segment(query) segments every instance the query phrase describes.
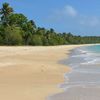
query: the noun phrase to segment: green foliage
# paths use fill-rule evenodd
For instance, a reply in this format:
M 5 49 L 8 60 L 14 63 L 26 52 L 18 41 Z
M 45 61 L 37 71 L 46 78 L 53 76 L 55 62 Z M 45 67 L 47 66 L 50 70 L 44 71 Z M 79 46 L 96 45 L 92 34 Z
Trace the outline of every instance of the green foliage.
M 42 38 L 41 37 L 37 35 L 33 35 L 32 38 L 31 43 L 29 44 L 34 45 L 36 46 L 37 44 L 38 46 L 43 45 L 42 40 Z
M 98 36 L 99 37 L 93 36 L 83 36 L 85 37 L 80 36 L 76 36 L 70 33 L 59 33 L 55 32 L 55 31 L 52 27 L 50 30 L 44 29 L 46 28 L 37 27 L 34 21 L 32 20 L 28 20 L 27 17 L 22 14 L 15 13 L 13 12 L 13 8 L 9 6 L 9 4 L 8 3 L 4 3 L 2 6 L 2 8 L 0 10 L 0 45 L 35 45 L 33 46 L 39 45 L 43 45 L 47 46 L 52 45 L 60 45 L 75 44 L 79 44 L 96 43 L 100 43 L 100 37 Z
M 8 3 L 4 3 L 2 6 L 1 10 L 0 8 L 1 21 L 3 25 L 8 26 L 8 21 L 9 19 L 8 18 L 13 11 L 13 8 L 9 6 L 9 4 Z
M 14 14 L 14 13 L 10 15 L 9 18 L 9 24 L 10 26 L 13 25 L 22 27 L 27 21 L 27 18 L 22 14 Z
M 22 44 L 22 40 L 21 31 L 19 28 L 15 27 L 13 27 L 9 26 L 5 28 L 4 32 L 5 36 L 4 41 L 6 45 L 21 45 Z

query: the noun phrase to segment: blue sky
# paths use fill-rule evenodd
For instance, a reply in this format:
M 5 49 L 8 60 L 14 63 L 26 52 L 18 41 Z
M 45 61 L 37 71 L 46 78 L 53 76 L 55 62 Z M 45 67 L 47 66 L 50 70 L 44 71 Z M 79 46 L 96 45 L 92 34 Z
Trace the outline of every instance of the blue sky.
M 6 2 L 10 3 L 10 4 L 14 9 L 14 11 L 18 13 L 22 13 L 26 15 L 29 19 L 33 19 L 36 22 L 37 26 L 48 28 L 53 28 L 58 32 L 71 32 L 77 35 L 100 35 L 100 0 L 0 0 L 0 8 L 2 4 L 2 3 Z

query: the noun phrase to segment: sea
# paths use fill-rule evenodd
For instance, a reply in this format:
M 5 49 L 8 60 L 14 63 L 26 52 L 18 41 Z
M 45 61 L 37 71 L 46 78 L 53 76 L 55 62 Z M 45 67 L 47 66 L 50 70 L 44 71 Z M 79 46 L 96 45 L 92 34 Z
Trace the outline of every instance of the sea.
M 69 58 L 67 59 L 65 59 L 59 62 L 59 63 L 64 64 L 70 66 L 72 70 L 68 73 L 65 73 L 64 78 L 65 79 L 64 83 L 63 83 L 58 86 L 64 90 L 64 92 L 50 96 L 49 98 L 48 96 L 48 100 L 100 100 L 100 45 L 92 45 L 90 46 L 85 46 L 77 48 L 73 50 L 72 49 L 70 55 L 69 53 Z

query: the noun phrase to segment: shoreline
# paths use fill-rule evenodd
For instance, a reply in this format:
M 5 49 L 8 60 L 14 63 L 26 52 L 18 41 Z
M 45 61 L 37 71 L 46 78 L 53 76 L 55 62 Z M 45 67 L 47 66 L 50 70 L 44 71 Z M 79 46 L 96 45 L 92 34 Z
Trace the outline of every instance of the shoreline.
M 82 49 L 80 46 L 77 51 L 76 47 L 75 49 L 72 49 L 76 51 L 74 53 L 73 51 L 69 59 L 68 60 L 69 68 L 71 65 L 72 70 L 68 73 L 64 73 L 66 74 L 65 77 L 66 80 L 64 85 L 62 82 L 62 87 L 65 91 L 61 92 L 63 93 L 58 93 L 53 95 L 48 98 L 48 100 L 66 100 L 66 98 L 72 100 L 78 100 L 82 98 L 86 99 L 86 100 L 90 99 L 94 100 L 95 98 L 99 100 L 100 96 L 98 93 L 100 91 L 99 86 L 100 80 L 99 82 L 99 77 L 96 76 L 99 76 L 99 71 L 100 69 L 98 63 L 100 59 L 95 61 L 98 61 L 93 63 L 92 62 L 95 59 L 93 58 L 97 59 L 94 57 L 98 57 L 96 55 L 98 54 L 99 56 L 98 51 L 96 54 L 96 49 L 88 49 L 89 46 L 91 46 L 91 45 L 84 45 L 86 48 L 82 50 Z M 89 57 L 91 58 L 87 60 L 85 60 L 85 58 Z M 91 63 L 88 64 L 88 61 L 90 61 Z M 83 56 L 83 54 L 86 54 L 86 56 Z M 96 45 L 92 45 L 94 48 L 95 46 Z M 90 52 L 91 54 L 88 56 L 88 55 Z M 79 54 L 78 52 L 79 50 Z M 94 54 L 95 51 L 95 55 Z M 93 59 L 91 59 L 92 57 Z M 74 60 L 75 58 L 75 62 Z M 91 66 L 91 70 L 90 68 Z M 87 53 L 84 53 L 85 52 Z M 77 56 L 78 55 L 80 56 Z
M 71 52 L 73 52 L 73 50 L 79 48 L 80 47 L 87 46 L 98 45 L 100 44 L 85 44 L 81 45 L 69 45 L 69 47 L 72 46 L 74 47 L 68 49 L 67 52 L 65 59 L 64 56 L 62 60 L 61 58 L 59 61 L 67 59 L 65 60 L 67 60 L 70 55 Z M 65 74 L 70 73 L 71 73 L 73 69 L 69 66 L 68 65 L 63 63 L 58 63 L 61 65 L 65 66 L 65 67 L 70 69 L 70 70 L 64 73 L 63 74 L 63 80 L 61 84 L 59 82 L 58 86 L 59 85 L 63 84 L 64 80 L 64 78 Z M 49 99 L 49 97 L 54 96 L 56 95 L 64 92 L 64 89 L 59 87 L 57 87 L 63 91 L 59 92 L 55 93 L 57 94 L 50 95 L 48 96 L 47 100 Z
M 64 71 L 66 72 L 62 73 L 63 78 L 61 83 L 56 84 L 59 85 L 63 84 L 64 80 L 64 77 L 66 73 L 70 73 L 72 70 L 72 68 L 66 64 L 60 63 L 59 62 L 59 61 L 67 59 L 65 60 L 67 60 L 70 55 L 70 54 L 74 49 L 84 46 L 90 46 L 92 44 L 85 44 L 81 45 L 69 45 L 67 50 L 66 48 L 66 52 L 65 56 L 67 57 L 62 57 L 64 58 L 57 61 L 59 65 L 60 64 L 62 66 L 63 66 L 69 69 L 69 71 Z M 64 92 L 64 89 L 59 87 L 58 87 L 61 91 L 60 92 L 58 91 L 54 94 L 48 96 L 46 100 L 49 100 L 49 97 L 54 96 L 56 95 Z M 71 48 L 69 47 L 72 46 Z
M 42 100 L 46 100 L 46 99 L 48 96 L 62 92 L 64 91 L 56 86 L 64 81 L 64 79 L 63 74 L 70 71 L 71 70 L 68 66 L 60 64 L 57 62 L 65 58 L 67 58 L 70 51 L 71 50 L 77 47 L 84 46 L 82 45 L 69 45 L 65 46 L 60 46 L 38 47 L 0 47 L 0 88 L 0 99 L 3 100 Z

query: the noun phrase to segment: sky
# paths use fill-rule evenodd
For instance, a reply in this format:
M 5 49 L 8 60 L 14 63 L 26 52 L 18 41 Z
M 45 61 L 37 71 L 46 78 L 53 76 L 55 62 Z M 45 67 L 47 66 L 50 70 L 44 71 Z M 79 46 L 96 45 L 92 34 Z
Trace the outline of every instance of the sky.
M 15 12 L 18 13 L 22 13 L 30 19 L 34 20 L 35 21 L 37 26 L 42 27 L 44 27 L 48 29 L 50 28 L 54 28 L 56 32 L 71 32 L 76 35 L 95 35 L 100 36 L 100 0 L 0 0 L 0 9 L 2 5 L 2 3 L 7 2 L 13 7 Z

